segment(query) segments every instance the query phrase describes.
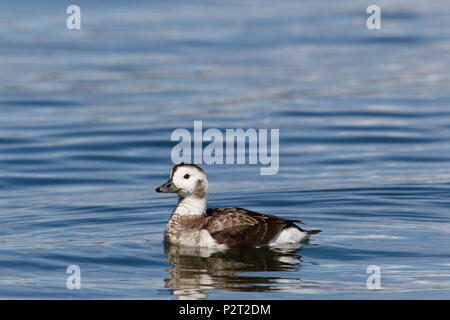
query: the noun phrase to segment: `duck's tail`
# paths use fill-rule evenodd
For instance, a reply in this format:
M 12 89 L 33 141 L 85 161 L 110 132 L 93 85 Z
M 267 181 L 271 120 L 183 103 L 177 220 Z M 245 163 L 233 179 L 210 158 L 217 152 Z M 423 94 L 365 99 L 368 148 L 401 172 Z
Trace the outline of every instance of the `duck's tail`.
M 305 229 L 306 233 L 310 236 L 311 235 L 317 234 L 323 231 L 321 230 L 312 230 L 306 231 Z
M 300 227 L 297 225 L 293 223 L 288 227 L 292 227 L 292 226 L 296 228 L 302 232 L 304 232 L 307 234 L 307 238 L 308 237 L 312 235 L 317 234 L 323 231 L 321 230 L 305 230 Z M 297 222 L 296 220 L 295 222 Z

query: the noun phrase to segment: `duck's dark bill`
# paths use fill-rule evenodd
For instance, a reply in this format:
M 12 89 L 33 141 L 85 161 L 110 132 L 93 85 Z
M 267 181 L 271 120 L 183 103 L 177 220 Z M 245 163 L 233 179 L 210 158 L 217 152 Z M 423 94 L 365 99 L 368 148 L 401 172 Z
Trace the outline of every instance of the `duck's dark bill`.
M 157 192 L 164 193 L 174 193 L 178 191 L 179 190 L 170 180 L 168 181 L 154 190 Z

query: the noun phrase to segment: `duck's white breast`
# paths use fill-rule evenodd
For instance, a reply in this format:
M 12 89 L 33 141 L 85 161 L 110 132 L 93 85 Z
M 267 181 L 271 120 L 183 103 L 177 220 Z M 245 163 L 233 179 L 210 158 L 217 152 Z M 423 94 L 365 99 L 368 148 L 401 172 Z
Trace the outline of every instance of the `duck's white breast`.
M 225 249 L 228 247 L 224 244 L 220 244 L 212 237 L 208 231 L 203 229 L 198 231 L 192 232 L 185 232 L 180 236 L 178 241 L 180 245 L 199 247 L 204 247 L 221 249 Z

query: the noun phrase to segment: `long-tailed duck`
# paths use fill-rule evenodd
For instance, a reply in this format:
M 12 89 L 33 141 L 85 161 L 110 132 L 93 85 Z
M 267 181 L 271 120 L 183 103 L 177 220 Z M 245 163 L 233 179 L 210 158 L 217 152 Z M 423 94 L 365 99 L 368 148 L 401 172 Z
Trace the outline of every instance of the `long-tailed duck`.
M 266 245 L 276 245 L 286 243 L 296 243 L 307 239 L 312 235 L 321 232 L 321 230 L 304 230 L 294 223 L 303 223 L 298 220 L 284 219 L 273 215 L 263 214 L 240 208 L 206 208 L 209 187 L 206 173 L 197 165 L 181 163 L 173 167 L 169 180 L 155 190 L 156 192 L 177 193 L 179 198 L 177 206 L 173 212 L 166 226 L 164 239 L 168 242 L 182 245 L 198 247 L 212 247 L 221 249 L 230 248 L 256 247 Z

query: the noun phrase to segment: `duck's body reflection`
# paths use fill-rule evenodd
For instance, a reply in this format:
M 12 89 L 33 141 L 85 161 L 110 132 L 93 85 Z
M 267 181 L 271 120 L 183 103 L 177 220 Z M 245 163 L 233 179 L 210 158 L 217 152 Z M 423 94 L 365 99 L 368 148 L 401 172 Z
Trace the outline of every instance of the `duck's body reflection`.
M 168 269 L 169 278 L 165 280 L 165 286 L 180 299 L 208 299 L 208 289 L 217 289 L 233 291 L 250 291 L 257 292 L 282 289 L 283 286 L 297 284 L 301 282 L 296 274 L 288 278 L 273 276 L 263 276 L 243 275 L 239 273 L 258 272 L 297 271 L 302 260 L 298 253 L 302 249 L 302 244 L 271 248 L 267 247 L 247 249 L 230 249 L 222 251 L 206 248 L 187 247 L 165 243 L 165 251 L 168 256 L 168 260 L 173 266 Z

